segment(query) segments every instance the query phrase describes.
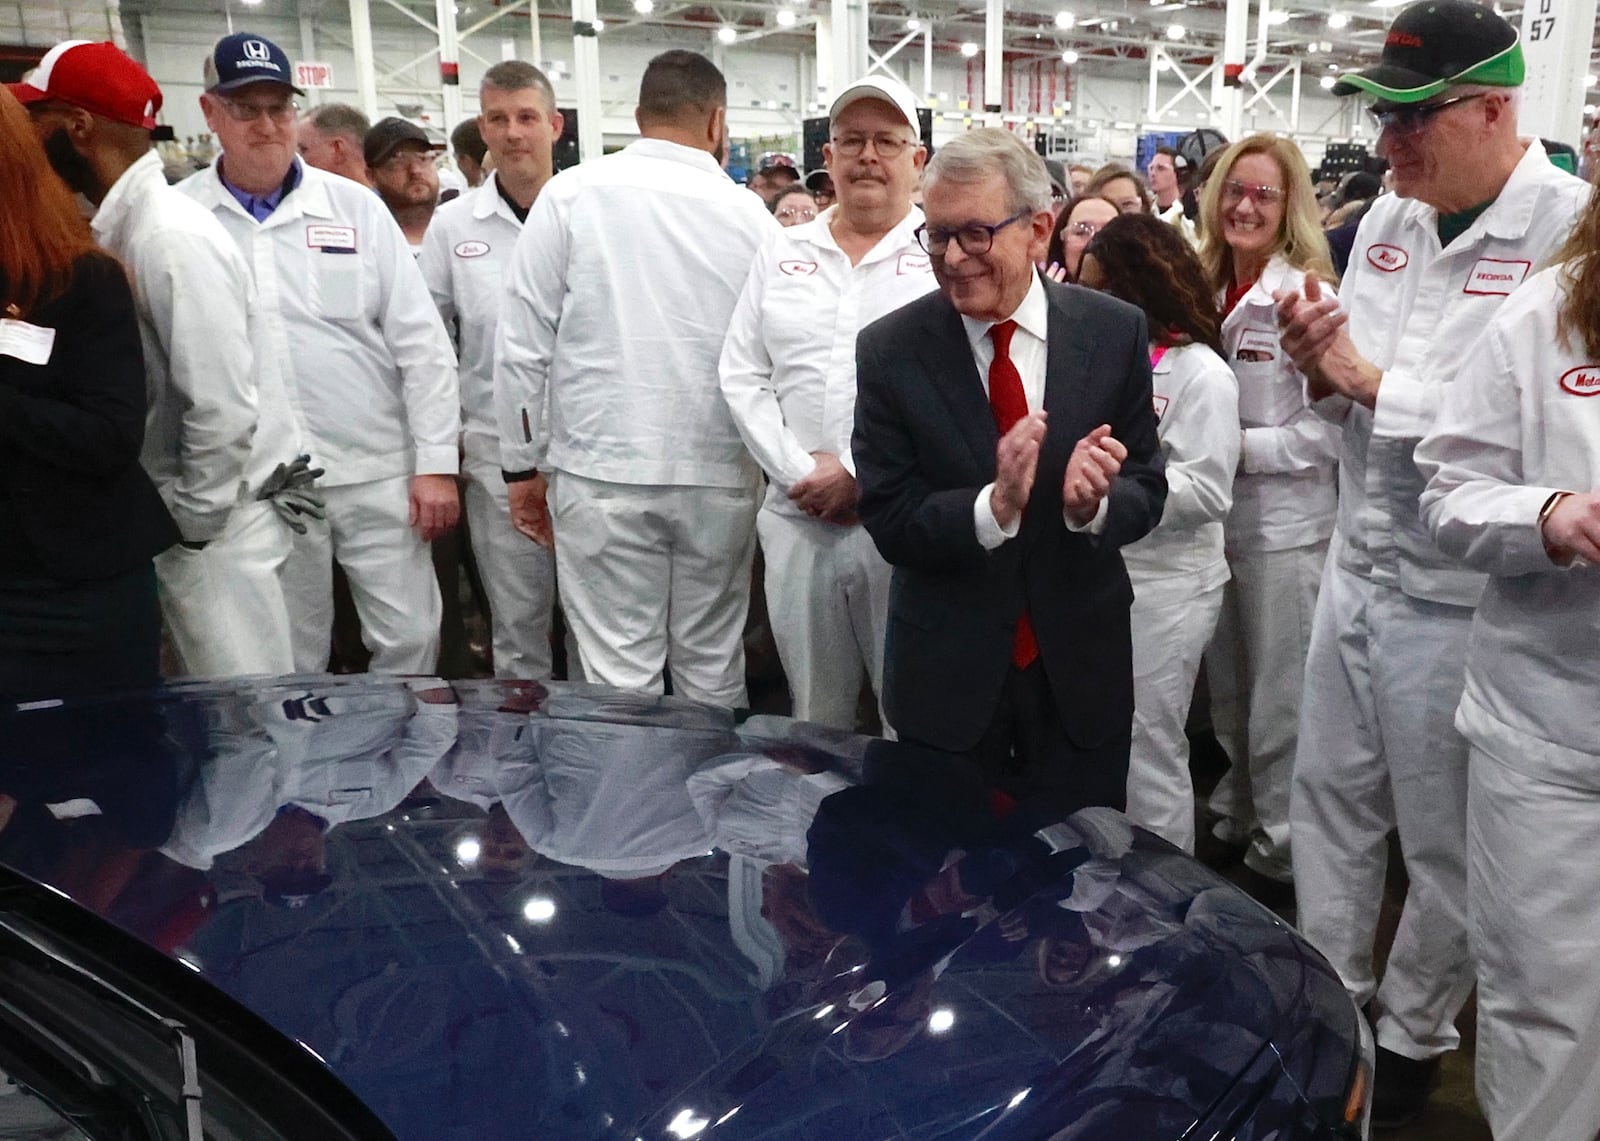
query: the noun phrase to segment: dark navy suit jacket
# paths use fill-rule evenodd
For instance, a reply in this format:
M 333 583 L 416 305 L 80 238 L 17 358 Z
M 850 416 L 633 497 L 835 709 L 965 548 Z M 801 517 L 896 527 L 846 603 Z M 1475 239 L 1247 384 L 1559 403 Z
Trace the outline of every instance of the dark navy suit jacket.
M 1133 710 L 1129 614 L 1132 592 L 1119 549 L 1147 534 L 1160 520 L 1166 489 L 1153 406 L 1146 323 L 1141 311 L 1100 293 L 1045 282 L 1049 303 L 1046 385 L 1047 433 L 1019 535 L 990 552 L 981 548 L 974 527 L 975 496 L 995 478 L 999 434 L 959 314 L 941 292 L 931 293 L 864 328 L 857 343 L 858 394 L 853 449 L 860 490 L 859 514 L 882 555 L 894 566 L 886 651 L 885 706 L 888 719 L 904 737 L 960 752 L 976 745 L 994 717 L 1008 669 L 1015 625 L 1026 606 L 1067 738 L 1080 749 L 1100 748 L 1129 735 Z M 1074 444 L 1102 423 L 1130 452 L 1111 490 L 1105 527 L 1098 536 L 1070 531 L 1063 520 L 1062 483 Z

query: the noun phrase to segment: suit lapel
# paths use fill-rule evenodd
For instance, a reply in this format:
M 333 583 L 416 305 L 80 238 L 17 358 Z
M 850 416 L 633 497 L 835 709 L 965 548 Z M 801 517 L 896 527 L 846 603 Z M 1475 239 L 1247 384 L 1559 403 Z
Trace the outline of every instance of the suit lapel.
M 1083 406 L 1081 395 L 1088 380 L 1089 333 L 1072 300 L 1071 291 L 1047 281 L 1046 289 L 1049 300 L 1049 315 L 1044 403 L 1050 426 L 1039 462 L 1039 472 L 1063 470 L 1079 435 L 1070 429 Z
M 999 438 L 997 427 L 959 313 L 943 298 L 933 309 L 926 326 L 927 336 L 915 350 L 933 387 L 950 408 L 955 427 L 967 445 L 980 469 L 992 477 Z

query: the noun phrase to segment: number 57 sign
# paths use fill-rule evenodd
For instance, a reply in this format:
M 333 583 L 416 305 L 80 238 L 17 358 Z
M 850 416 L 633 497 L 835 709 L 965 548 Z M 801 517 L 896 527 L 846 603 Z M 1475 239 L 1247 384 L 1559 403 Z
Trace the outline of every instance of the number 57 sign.
M 1582 136 L 1582 111 L 1586 89 L 1580 79 L 1589 72 L 1589 50 L 1596 11 L 1596 0 L 1528 0 L 1522 12 L 1521 41 L 1527 67 L 1519 124 L 1519 133 L 1577 144 Z

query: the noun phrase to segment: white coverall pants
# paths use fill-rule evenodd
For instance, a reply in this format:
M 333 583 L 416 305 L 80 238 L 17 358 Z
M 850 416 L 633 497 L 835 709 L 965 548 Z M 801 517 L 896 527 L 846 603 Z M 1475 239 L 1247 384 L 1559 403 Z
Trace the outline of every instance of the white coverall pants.
M 488 599 L 492 628 L 495 675 L 542 681 L 551 678 L 553 662 L 550 637 L 555 596 L 555 557 L 552 551 L 533 542 L 516 530 L 510 519 L 508 493 L 498 465 L 470 459 L 464 464 L 464 501 L 474 554 Z
M 1416 1061 L 1434 1057 L 1459 1045 L 1454 1020 L 1474 984 L 1466 930 L 1465 834 L 1467 748 L 1453 721 L 1462 690 L 1471 610 L 1413 599 L 1342 569 L 1329 557 L 1308 662 L 1291 812 L 1295 841 L 1294 868 L 1300 930 L 1334 965 L 1358 1006 L 1377 996 L 1377 1044 Z M 1387 833 L 1397 826 L 1411 884 L 1381 987 L 1374 982 L 1373 950 L 1387 864 Z
M 792 695 L 794 718 L 854 731 L 862 681 L 869 678 L 875 695 L 881 696 L 891 570 L 863 526 L 838 526 L 821 520 L 764 509 L 757 516 L 757 530 L 765 558 L 765 591 L 773 635 Z
M 1596 932 L 1600 914 L 1600 787 L 1579 788 L 1555 784 L 1527 774 L 1474 744 L 1470 752 L 1467 834 L 1471 946 L 1478 965 L 1477 1095 L 1497 1141 L 1593 1141 L 1600 1133 L 1600 970 L 1596 970 Z
M 288 610 L 279 573 L 289 555 L 293 533 L 267 502 L 245 501 L 232 508 L 224 531 L 199 551 L 176 545 L 155 558 L 160 602 L 168 636 L 186 675 L 196 677 L 227 677 L 286 674 L 295 671 Z
M 1226 586 L 1224 582 L 1196 594 L 1182 588 L 1173 592 L 1167 582 L 1147 584 L 1136 581 L 1131 620 L 1134 704 L 1126 815 L 1192 855 L 1195 843 L 1194 793 L 1186 725 L 1201 660 L 1216 627 Z
M 758 498 L 757 485 L 744 488 L 630 485 L 599 481 L 559 471 L 552 474 L 549 498 L 555 539 L 558 586 L 564 613 L 576 639 L 586 680 L 656 694 L 664 691 L 664 670 L 670 669 L 676 696 L 732 708 L 747 705 L 742 635 L 748 612 Z
M 1292 877 L 1289 805 L 1307 652 L 1328 545 L 1326 540 L 1300 547 L 1228 555 L 1231 578 L 1226 586 L 1216 633 L 1206 654 L 1214 733 L 1232 761 L 1209 800 L 1209 808 L 1222 818 L 1215 831 L 1221 839 L 1249 845 L 1244 862 L 1259 873 L 1284 882 Z
M 319 488 L 326 500 L 327 520 L 308 520 L 308 533 L 296 536 L 282 575 L 289 608 L 296 672 L 323 672 L 328 666 L 333 615 L 332 565 L 335 558 L 347 573 L 365 644 L 372 652 L 371 669 L 376 673 L 431 674 L 437 664 L 442 603 L 428 545 L 409 523 L 409 475 L 363 483 Z

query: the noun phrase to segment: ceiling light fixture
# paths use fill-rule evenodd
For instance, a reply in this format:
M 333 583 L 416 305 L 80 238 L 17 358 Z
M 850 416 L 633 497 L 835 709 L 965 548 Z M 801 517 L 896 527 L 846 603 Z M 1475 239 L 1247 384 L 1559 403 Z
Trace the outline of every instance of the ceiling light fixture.
M 1181 24 L 1175 23 L 1168 26 L 1166 30 L 1166 37 L 1170 40 L 1176 41 L 1181 40 L 1186 36 L 1186 27 Z
M 724 44 L 732 44 L 737 40 L 738 32 L 734 27 L 725 25 L 719 28 L 716 34 L 719 41 Z
M 1291 13 L 1281 10 L 1274 10 L 1269 12 L 1268 17 L 1268 24 L 1274 26 L 1281 26 L 1288 23 L 1292 17 Z
M 916 32 L 922 30 L 922 21 L 916 17 L 910 17 L 905 21 L 905 26 L 908 31 Z
M 1319 83 L 1322 89 L 1326 90 L 1330 90 L 1336 85 L 1336 78 L 1331 75 L 1325 75 L 1320 78 Z
M 962 55 L 967 58 L 974 58 L 979 52 L 979 45 L 973 41 L 962 42 L 960 49 Z
M 792 27 L 796 25 L 797 21 L 797 17 L 794 11 L 788 8 L 781 8 L 777 11 L 775 19 L 778 25 L 784 27 Z
M 1342 12 L 1331 12 L 1327 18 L 1327 23 L 1328 27 L 1335 30 L 1339 30 L 1345 28 L 1349 23 L 1349 16 Z
M 1078 51 L 1069 49 L 1063 52 L 1061 58 L 1063 63 L 1069 66 L 1076 64 L 1080 57 Z
M 1054 22 L 1056 27 L 1063 30 L 1072 28 L 1076 22 L 1074 14 L 1067 10 L 1060 10 L 1055 15 Z
M 654 0 L 633 0 L 633 7 L 636 13 L 643 15 L 650 15 L 654 10 Z

